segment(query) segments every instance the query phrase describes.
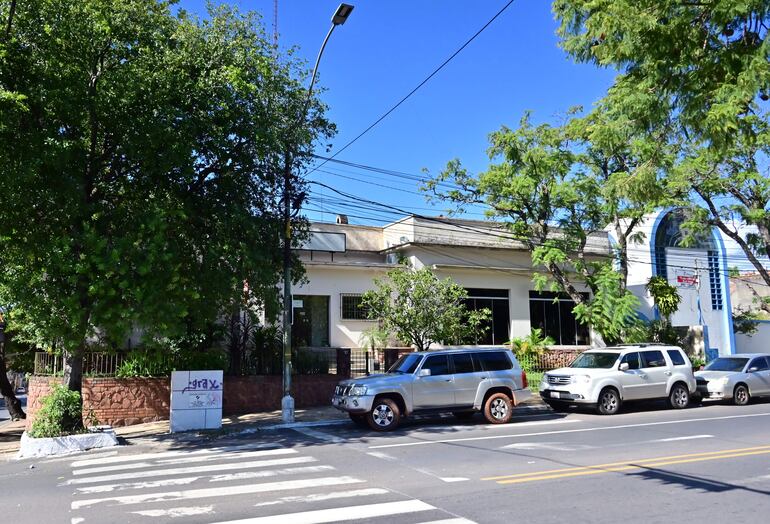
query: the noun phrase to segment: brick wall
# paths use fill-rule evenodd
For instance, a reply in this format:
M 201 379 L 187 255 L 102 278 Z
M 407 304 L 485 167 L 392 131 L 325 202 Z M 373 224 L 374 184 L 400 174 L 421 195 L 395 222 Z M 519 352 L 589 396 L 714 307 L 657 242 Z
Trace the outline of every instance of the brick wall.
M 105 378 L 84 378 L 82 390 L 84 415 L 92 411 L 100 423 L 115 426 L 123 426 L 168 419 L 170 398 L 170 378 L 135 378 L 127 379 Z M 232 415 L 280 409 L 282 393 L 282 378 L 278 376 L 261 376 L 229 377 L 224 378 L 223 415 Z M 301 375 L 293 377 L 292 391 L 297 409 L 328 405 L 335 385 L 342 377 L 335 375 Z M 27 406 L 27 428 L 31 425 L 40 406 L 41 399 L 50 392 L 52 384 L 63 382 L 59 377 L 33 376 L 29 382 Z

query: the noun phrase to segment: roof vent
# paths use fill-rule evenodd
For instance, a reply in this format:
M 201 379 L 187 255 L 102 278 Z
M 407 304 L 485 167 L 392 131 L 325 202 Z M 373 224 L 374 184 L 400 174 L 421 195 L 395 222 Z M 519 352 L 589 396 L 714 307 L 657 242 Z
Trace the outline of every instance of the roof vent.
M 336 223 L 339 224 L 348 224 L 348 219 L 347 215 L 342 214 L 338 214 L 336 217 Z

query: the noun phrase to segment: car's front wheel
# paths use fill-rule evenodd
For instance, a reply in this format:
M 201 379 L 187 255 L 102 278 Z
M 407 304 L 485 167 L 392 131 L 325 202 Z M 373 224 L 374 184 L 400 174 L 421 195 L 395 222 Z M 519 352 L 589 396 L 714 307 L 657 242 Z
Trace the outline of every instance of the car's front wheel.
M 750 399 L 750 395 L 747 386 L 740 384 L 735 387 L 733 395 L 733 400 L 734 404 L 739 405 L 747 405 Z
M 394 429 L 399 425 L 401 416 L 399 407 L 392 399 L 386 398 L 382 398 L 375 401 L 371 411 L 366 416 L 366 421 L 371 429 L 378 431 L 389 431 Z
M 602 415 L 612 415 L 618 412 L 621 404 L 621 400 L 618 392 L 613 388 L 608 387 L 601 391 L 598 399 L 597 408 L 597 412 Z
M 490 395 L 484 406 L 484 414 L 485 418 L 489 423 L 496 424 L 501 424 L 508 423 L 512 416 L 512 400 L 504 393 L 495 393 Z
M 689 406 L 690 399 L 689 392 L 687 388 L 681 383 L 676 383 L 672 388 L 669 395 L 669 404 L 672 408 L 677 409 L 683 409 Z

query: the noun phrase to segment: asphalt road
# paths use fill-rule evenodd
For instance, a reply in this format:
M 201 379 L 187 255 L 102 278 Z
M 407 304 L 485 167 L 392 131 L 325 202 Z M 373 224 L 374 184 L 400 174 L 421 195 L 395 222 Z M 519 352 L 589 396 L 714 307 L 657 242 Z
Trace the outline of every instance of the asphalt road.
M 748 406 L 710 405 L 677 412 L 657 404 L 635 406 L 619 415 L 604 418 L 584 411 L 564 415 L 536 409 L 521 413 L 511 425 L 489 426 L 480 418 L 460 423 L 450 417 L 410 421 L 391 434 L 377 434 L 357 428 L 352 423 L 264 432 L 239 438 L 202 443 L 143 444 L 49 460 L 9 462 L 0 469 L 2 515 L 14 523 L 41 522 L 156 522 L 217 523 L 244 520 L 250 523 L 372 522 L 377 523 L 472 522 L 603 523 L 714 522 L 769 523 L 770 512 L 770 402 L 759 402 Z
M 5 400 L 0 396 L 0 423 L 10 420 L 10 416 L 6 407 Z M 18 393 L 16 395 L 21 402 L 24 409 L 26 406 L 26 395 Z

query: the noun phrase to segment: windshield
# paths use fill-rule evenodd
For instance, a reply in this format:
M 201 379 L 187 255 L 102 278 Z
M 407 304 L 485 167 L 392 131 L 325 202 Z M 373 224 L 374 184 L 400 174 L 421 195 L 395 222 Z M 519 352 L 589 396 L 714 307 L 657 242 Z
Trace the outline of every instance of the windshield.
M 727 358 L 721 357 L 714 360 L 705 367 L 705 370 L 716 371 L 720 371 L 737 372 L 742 371 L 748 360 L 748 358 Z
M 422 355 L 414 354 L 405 354 L 398 359 L 388 371 L 389 373 L 408 374 L 414 373 L 414 372 L 422 357 Z
M 594 352 L 592 353 L 583 353 L 569 366 L 573 368 L 601 368 L 608 369 L 612 367 L 617 360 L 619 355 L 618 353 L 598 353 Z

